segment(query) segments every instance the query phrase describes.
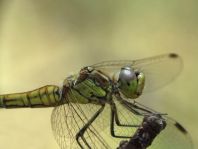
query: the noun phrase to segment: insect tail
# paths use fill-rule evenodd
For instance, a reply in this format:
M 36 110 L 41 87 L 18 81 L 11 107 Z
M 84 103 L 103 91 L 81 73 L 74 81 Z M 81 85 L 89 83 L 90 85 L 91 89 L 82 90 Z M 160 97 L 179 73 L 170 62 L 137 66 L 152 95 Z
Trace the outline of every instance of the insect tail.
M 0 108 L 22 108 L 29 107 L 33 108 L 40 107 L 52 107 L 56 105 L 60 100 L 60 90 L 58 86 L 52 85 L 48 85 L 31 91 L 19 93 L 15 93 L 11 94 L 0 95 Z

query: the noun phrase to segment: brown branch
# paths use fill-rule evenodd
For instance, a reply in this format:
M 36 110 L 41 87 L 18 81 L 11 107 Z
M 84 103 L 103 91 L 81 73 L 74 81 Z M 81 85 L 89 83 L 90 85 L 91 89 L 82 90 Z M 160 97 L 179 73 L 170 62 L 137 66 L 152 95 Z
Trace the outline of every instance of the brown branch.
M 166 125 L 166 121 L 160 116 L 162 115 L 156 114 L 151 114 L 153 115 L 149 115 L 145 116 L 141 125 L 136 131 L 134 135 L 133 135 L 129 141 L 125 140 L 121 141 L 119 147 L 116 149 L 145 149 L 151 145 L 153 141 L 162 130 L 165 129 Z

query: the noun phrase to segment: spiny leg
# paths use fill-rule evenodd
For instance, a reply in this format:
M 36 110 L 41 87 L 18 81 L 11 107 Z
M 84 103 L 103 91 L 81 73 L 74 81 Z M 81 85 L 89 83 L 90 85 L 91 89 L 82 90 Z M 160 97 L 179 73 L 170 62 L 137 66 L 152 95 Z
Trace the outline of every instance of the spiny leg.
M 134 102 L 134 103 L 129 102 L 124 99 L 118 94 L 116 94 L 116 97 L 122 106 L 123 106 L 128 110 L 134 114 L 140 116 L 144 116 L 152 114 L 167 115 L 165 114 L 158 113 L 149 109 L 147 109 L 138 105 Z M 131 136 L 123 136 L 117 135 L 115 134 L 115 130 L 114 125 L 115 127 L 114 119 L 115 121 L 118 126 L 125 127 L 138 127 L 141 125 L 131 125 L 121 124 L 119 119 L 117 109 L 115 103 L 112 102 L 111 105 L 111 124 L 110 128 L 111 130 L 111 134 L 113 137 L 120 138 L 131 138 Z
M 81 138 L 83 141 L 87 146 L 87 147 L 91 149 L 90 145 L 88 143 L 84 137 L 84 134 L 89 127 L 93 122 L 99 115 L 104 109 L 105 105 L 102 105 L 100 109 L 91 117 L 88 121 L 79 131 L 76 135 L 76 140 L 79 146 L 83 149 L 83 147 L 79 140 Z
M 115 103 L 111 103 L 111 116 L 110 131 L 112 136 L 118 138 L 131 138 L 131 136 L 127 136 L 117 135 L 115 133 L 115 129 L 114 125 L 115 127 L 115 121 L 117 125 L 121 127 L 133 127 L 131 128 L 135 127 L 139 127 L 141 125 L 131 125 L 121 124 L 121 123 L 118 116 L 117 109 Z M 134 112 L 136 112 L 135 110 Z
M 136 102 L 132 103 L 127 101 L 123 99 L 122 102 L 124 103 L 122 105 L 126 107 L 128 110 L 133 111 L 135 110 L 136 111 L 141 115 L 144 116 L 152 114 L 159 115 L 168 115 L 165 113 L 161 113 L 148 109 L 144 107 L 140 107 L 142 106 L 137 104 L 139 103 Z
M 136 102 L 132 103 L 127 101 L 124 99 L 118 94 L 116 94 L 116 97 L 120 103 L 122 105 L 128 110 L 135 114 L 136 115 L 144 116 L 150 114 L 161 114 L 159 113 L 158 113 L 154 111 L 148 110 L 150 109 L 143 108 L 137 105 Z
M 111 105 L 111 124 L 110 128 L 111 130 L 111 134 L 113 137 L 122 138 L 129 138 L 132 136 L 120 136 L 115 134 L 115 123 L 119 126 L 124 127 L 138 127 L 141 125 L 131 125 L 121 124 L 121 122 L 120 122 L 116 106 L 114 102 L 113 102 L 109 105 Z M 123 99 L 122 98 L 119 94 L 116 94 L 116 96 L 121 105 L 125 107 L 125 108 L 131 112 L 136 115 L 143 116 L 153 113 L 153 112 L 138 106 L 135 104 L 129 102 Z M 143 113 L 144 112 L 146 113 Z M 115 122 L 114 121 L 115 119 Z
M 112 102 L 111 107 L 112 113 L 116 123 L 118 126 L 127 127 L 139 127 L 139 125 L 129 124 L 122 124 L 120 121 L 118 113 L 117 108 L 114 102 L 113 104 Z M 134 113 L 136 113 L 136 115 L 139 115 L 139 113 L 138 113 L 134 110 L 133 114 Z

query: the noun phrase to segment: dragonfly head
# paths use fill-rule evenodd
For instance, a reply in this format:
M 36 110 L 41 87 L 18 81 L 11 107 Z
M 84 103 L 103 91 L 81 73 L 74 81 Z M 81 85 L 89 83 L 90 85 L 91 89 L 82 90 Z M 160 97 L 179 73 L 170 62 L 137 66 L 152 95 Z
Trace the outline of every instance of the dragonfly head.
M 144 87 L 145 81 L 145 77 L 143 73 L 142 72 L 134 71 L 130 66 L 126 66 L 122 68 L 119 74 L 118 82 L 118 86 L 119 90 L 122 94 L 128 98 L 130 98 L 134 99 L 140 96 L 142 93 Z

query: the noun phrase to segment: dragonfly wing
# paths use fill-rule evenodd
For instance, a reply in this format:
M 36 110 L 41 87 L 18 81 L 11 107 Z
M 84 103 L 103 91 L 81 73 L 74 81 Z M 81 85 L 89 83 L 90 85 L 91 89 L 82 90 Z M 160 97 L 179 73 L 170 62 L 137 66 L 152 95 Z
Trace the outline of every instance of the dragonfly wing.
M 169 117 L 164 115 L 165 116 L 162 116 L 165 120 L 167 124 L 166 128 L 165 129 L 161 131 L 159 135 L 157 135 L 149 149 L 193 149 L 193 145 L 192 140 L 189 134 L 185 129 L 183 126 L 173 119 Z M 137 115 L 128 110 L 122 105 L 117 101 L 116 100 L 116 105 L 118 110 L 118 114 L 121 122 L 129 125 L 134 124 L 141 124 L 143 119 L 143 116 Z M 157 112 L 141 104 L 136 102 L 136 105 L 146 110 L 136 109 L 134 110 L 136 110 L 140 113 L 144 114 L 148 114 L 157 113 Z M 135 132 L 136 129 L 132 128 L 126 128 L 128 129 L 122 128 L 120 128 L 119 127 L 118 132 L 123 133 L 121 134 L 132 136 Z M 133 107 L 131 105 L 131 108 L 135 108 Z M 130 108 L 130 105 L 128 105 L 129 106 Z M 145 112 L 148 111 L 150 112 Z
M 61 149 L 70 148 L 79 148 L 79 147 L 76 141 L 76 135 L 79 131 L 89 120 L 94 114 L 101 106 L 100 105 L 88 104 L 69 103 L 67 104 L 66 104 L 55 107 L 52 113 L 51 120 L 52 128 L 55 138 Z M 84 136 L 89 145 L 94 148 L 110 148 L 99 132 L 102 132 L 99 130 L 103 130 L 108 124 L 109 123 L 105 124 L 106 120 L 100 115 L 99 116 L 92 124 L 85 133 Z M 70 91 L 69 98 L 74 98 L 71 100 L 77 100 L 77 97 L 71 92 Z
M 181 124 L 169 117 L 166 117 L 165 115 L 164 119 L 166 120 L 167 125 L 165 129 L 157 136 L 152 145 L 149 149 L 184 149 L 193 149 L 193 145 L 192 140 L 189 134 Z
M 171 53 L 169 54 L 165 54 L 147 58 L 137 60 L 113 61 L 108 61 L 96 64 L 91 67 L 95 67 L 94 68 L 103 72 L 111 78 L 116 77 L 118 77 L 120 69 L 125 66 L 130 66 L 135 70 L 142 72 L 145 74 L 145 87 L 144 91 L 146 92 L 153 91 L 164 86 L 169 83 L 176 78 L 181 71 L 183 66 L 181 57 L 175 54 Z
M 71 107 L 67 105 L 62 105 L 54 108 L 51 117 L 51 124 L 54 136 L 57 142 L 61 149 L 68 148 L 72 148 L 73 146 L 77 146 L 74 144 L 75 140 L 75 134 L 73 133 L 77 132 L 78 126 L 75 124 L 73 124 L 75 121 L 73 118 L 72 113 L 71 115 L 72 111 L 69 108 Z M 73 125 L 75 127 L 71 127 L 72 123 Z

